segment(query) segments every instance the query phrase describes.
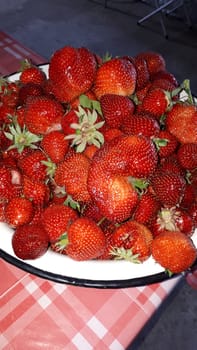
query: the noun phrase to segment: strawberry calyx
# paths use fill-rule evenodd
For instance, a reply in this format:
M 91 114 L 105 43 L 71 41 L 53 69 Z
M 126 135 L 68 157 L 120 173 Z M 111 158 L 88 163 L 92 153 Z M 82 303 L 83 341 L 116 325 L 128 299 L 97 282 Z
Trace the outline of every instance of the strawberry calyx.
M 158 214 L 158 218 L 157 221 L 161 228 L 161 229 L 165 229 L 171 231 L 177 231 L 178 229 L 176 222 L 179 216 L 179 212 L 178 212 L 177 208 L 173 207 L 171 208 L 162 208 Z
M 79 119 L 79 123 L 72 123 L 71 126 L 75 131 L 75 133 L 70 135 L 66 135 L 65 139 L 70 140 L 72 140 L 71 146 L 76 148 L 76 152 L 83 152 L 86 147 L 86 145 L 92 145 L 92 144 L 99 148 L 104 142 L 104 138 L 101 132 L 97 130 L 102 127 L 105 122 L 104 121 L 96 122 L 97 120 L 98 115 L 95 109 L 92 111 L 88 109 L 86 111 L 83 107 L 79 106 L 77 111 L 76 112 L 77 115 Z
M 147 188 L 149 186 L 149 182 L 145 179 L 137 178 L 130 176 L 128 178 L 129 183 L 135 188 L 138 194 L 140 194 L 144 193 L 144 192 Z
M 138 264 L 142 262 L 139 259 L 139 254 L 133 254 L 132 249 L 126 249 L 123 247 L 113 247 L 110 251 L 110 255 L 116 260 L 125 260 L 134 263 Z
M 164 138 L 165 139 L 154 137 L 153 136 L 152 140 L 154 143 L 156 147 L 157 151 L 159 151 L 161 147 L 164 147 L 168 144 L 169 140 Z
M 63 252 L 63 251 L 67 246 L 69 242 L 68 239 L 67 233 L 63 233 L 57 242 L 54 243 L 55 249 L 56 251 L 60 253 Z
M 9 125 L 9 132 L 4 132 L 5 136 L 10 140 L 12 141 L 12 145 L 9 146 L 8 150 L 16 148 L 20 154 L 21 154 L 25 147 L 29 147 L 32 149 L 37 149 L 38 147 L 36 144 L 42 140 L 42 137 L 38 135 L 34 134 L 27 129 L 25 125 L 24 125 L 22 129 L 21 127 L 13 117 L 12 120 L 12 124 Z
M 47 175 L 51 178 L 53 178 L 57 167 L 57 165 L 49 159 L 47 160 L 43 160 L 40 162 L 46 166 L 46 171 Z
M 79 202 L 74 200 L 71 195 L 68 195 L 65 201 L 64 200 L 64 205 L 66 205 L 72 208 L 73 209 L 78 210 L 80 213 L 81 208 L 80 210 L 80 206 Z

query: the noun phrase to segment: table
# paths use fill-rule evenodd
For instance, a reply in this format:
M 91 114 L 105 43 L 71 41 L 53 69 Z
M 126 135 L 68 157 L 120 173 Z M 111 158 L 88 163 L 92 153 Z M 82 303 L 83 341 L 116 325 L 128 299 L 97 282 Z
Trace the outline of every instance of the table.
M 168 298 L 181 281 L 181 277 L 176 277 L 161 283 L 157 283 L 146 286 L 118 289 L 100 289 L 74 286 L 46 280 L 24 271 L 0 259 L 0 350 L 7 350 L 18 349 L 39 350 L 44 348 L 51 350 L 124 350 L 134 341 L 139 333 L 155 313 Z M 18 70 L 22 58 L 31 58 L 34 63 L 39 64 L 46 60 L 4 33 L 0 32 L 0 71 L 2 75 Z

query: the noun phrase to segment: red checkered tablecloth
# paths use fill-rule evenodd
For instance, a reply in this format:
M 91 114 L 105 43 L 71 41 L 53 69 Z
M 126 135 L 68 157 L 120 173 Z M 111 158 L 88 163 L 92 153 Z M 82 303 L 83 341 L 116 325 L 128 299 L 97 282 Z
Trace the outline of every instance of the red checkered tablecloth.
M 177 279 L 142 287 L 119 289 L 99 289 L 80 287 L 60 284 L 45 280 L 25 272 L 1 260 L 0 267 L 1 284 L 0 289 L 0 348 L 3 350 L 22 349 L 35 350 L 40 350 L 44 348 L 48 350 L 60 350 L 64 349 L 75 350 L 124 350 L 136 336 L 141 329 L 173 289 L 177 283 Z
M 133 340 L 179 282 L 180 278 L 172 279 L 164 282 L 141 287 L 118 289 L 100 289 L 80 287 L 57 283 L 40 278 L 17 268 L 1 259 L 0 264 L 0 350 L 21 350 L 25 349 L 32 350 L 39 350 L 44 348 L 48 350 L 102 350 L 124 350 Z M 45 60 L 4 33 L 0 32 L 0 73 L 6 75 L 19 69 L 21 59 L 30 58 L 38 64 Z

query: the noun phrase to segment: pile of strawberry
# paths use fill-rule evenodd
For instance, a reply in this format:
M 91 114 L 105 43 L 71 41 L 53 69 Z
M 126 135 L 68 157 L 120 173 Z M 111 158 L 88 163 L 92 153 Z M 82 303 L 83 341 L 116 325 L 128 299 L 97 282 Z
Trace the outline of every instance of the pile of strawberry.
M 75 48 L 66 46 L 53 53 L 48 66 L 48 73 L 26 61 L 16 81 L 1 78 L 0 105 L 0 144 L 1 148 L 0 161 L 0 220 L 14 229 L 12 240 L 13 251 L 20 259 L 34 259 L 42 256 L 49 248 L 76 260 L 105 259 L 124 259 L 137 263 L 146 261 L 150 256 L 163 267 L 174 273 L 182 272 L 194 264 L 197 257 L 197 250 L 192 240 L 197 223 L 197 109 L 190 91 L 188 79 L 179 85 L 175 76 L 167 70 L 165 60 L 160 54 L 153 52 L 144 52 L 132 57 L 108 57 L 102 58 L 86 48 Z

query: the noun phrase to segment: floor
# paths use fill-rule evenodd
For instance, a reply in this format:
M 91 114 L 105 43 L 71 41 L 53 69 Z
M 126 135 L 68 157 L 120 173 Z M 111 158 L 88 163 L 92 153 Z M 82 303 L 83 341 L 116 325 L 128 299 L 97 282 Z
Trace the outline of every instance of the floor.
M 48 60 L 55 50 L 66 45 L 78 47 L 85 46 L 97 53 L 103 55 L 107 52 L 113 55 L 135 55 L 141 51 L 150 50 L 159 52 L 164 56 L 168 70 L 174 74 L 180 82 L 186 78 L 190 79 L 191 86 L 193 93 L 197 95 L 197 0 L 186 0 L 193 25 L 192 29 L 188 27 L 184 21 L 183 11 L 178 11 L 175 16 L 164 16 L 169 39 L 164 38 L 158 15 L 145 22 L 140 27 L 136 22 L 150 11 L 150 7 L 147 3 L 137 0 L 124 1 L 108 0 L 108 8 L 104 7 L 104 0 L 74 0 L 70 1 L 66 0 L 33 0 L 1 0 L 0 16 L 1 30 L 6 32 Z M 195 350 L 197 346 L 197 292 L 191 289 L 184 281 L 181 286 L 162 311 L 157 314 L 154 322 L 148 326 L 145 333 L 141 334 L 137 342 L 130 346 L 130 350 L 136 349 L 141 350 L 164 350 L 168 349 L 183 350 Z

